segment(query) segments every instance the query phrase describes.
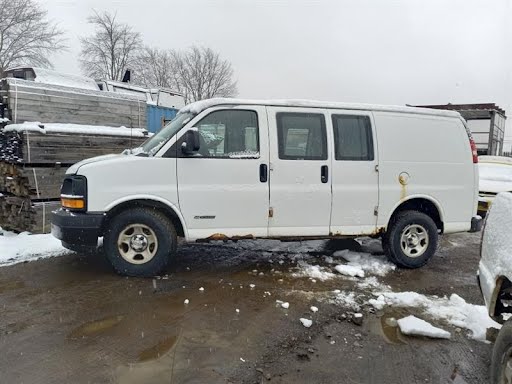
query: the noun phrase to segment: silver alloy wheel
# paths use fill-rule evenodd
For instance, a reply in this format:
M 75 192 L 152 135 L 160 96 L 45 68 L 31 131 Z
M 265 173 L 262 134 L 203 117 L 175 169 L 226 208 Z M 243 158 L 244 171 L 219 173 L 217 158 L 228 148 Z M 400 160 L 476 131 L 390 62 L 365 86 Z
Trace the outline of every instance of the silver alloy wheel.
M 401 248 L 405 255 L 412 258 L 417 258 L 424 254 L 428 247 L 429 243 L 429 239 L 427 230 L 422 226 L 418 224 L 409 224 L 402 232 L 400 242 Z
M 120 254 L 125 260 L 132 264 L 143 264 L 149 262 L 156 254 L 158 247 L 158 240 L 153 230 L 146 225 L 137 223 L 126 226 L 119 234 L 117 243 Z
M 509 348 L 508 353 L 504 354 L 502 363 L 503 365 L 502 372 L 502 376 L 500 379 L 500 384 L 512 384 L 512 348 Z

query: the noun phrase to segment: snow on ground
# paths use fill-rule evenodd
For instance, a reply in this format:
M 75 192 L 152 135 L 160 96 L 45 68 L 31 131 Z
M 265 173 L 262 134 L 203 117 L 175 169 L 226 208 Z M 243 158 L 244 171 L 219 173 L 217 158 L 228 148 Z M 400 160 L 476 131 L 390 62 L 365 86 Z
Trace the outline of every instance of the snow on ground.
M 61 246 L 61 242 L 50 234 L 34 235 L 27 233 L 16 234 L 8 231 L 3 231 L 0 227 L 0 266 L 6 266 L 28 261 L 44 258 L 60 256 L 70 252 Z
M 358 265 L 349 265 L 342 264 L 335 266 L 335 270 L 339 273 L 346 276 L 359 277 L 364 278 L 365 274 L 364 275 L 364 270 Z
M 425 321 L 414 316 L 410 315 L 397 321 L 399 327 L 401 332 L 406 335 L 414 335 L 425 336 L 433 338 L 443 338 L 447 339 L 451 338 L 451 334 L 448 332 L 440 328 L 432 326 L 431 324 Z
M 307 328 L 311 327 L 312 323 L 312 320 L 304 318 L 301 318 L 299 319 L 303 326 Z
M 485 341 L 487 328 L 493 327 L 499 329 L 501 325 L 493 321 L 488 315 L 486 307 L 467 303 L 464 299 L 456 294 L 452 294 L 449 299 L 446 297 L 440 298 L 436 296 L 428 296 L 413 292 L 382 292 L 377 299 L 370 299 L 369 303 L 378 309 L 382 309 L 387 306 L 423 309 L 425 313 L 435 319 L 445 321 L 454 326 L 466 329 L 471 331 L 470 337 L 477 340 Z
M 332 258 L 337 258 L 341 257 L 348 262 L 347 265 L 359 268 L 371 275 L 384 276 L 391 271 L 396 269 L 396 266 L 388 261 L 385 257 L 377 257 L 372 255 L 368 253 L 354 252 L 349 250 L 342 250 L 334 253 Z
M 352 309 L 357 311 L 360 309 L 360 305 L 357 303 L 356 298 L 356 294 L 353 292 L 339 291 L 341 292 L 335 291 L 335 297 L 329 301 L 331 302 L 331 303 L 339 305 L 343 307 Z
M 301 259 L 297 264 L 298 271 L 292 274 L 293 277 L 307 277 L 323 281 L 331 279 L 337 276 L 328 269 L 328 268 L 317 265 L 311 265 Z

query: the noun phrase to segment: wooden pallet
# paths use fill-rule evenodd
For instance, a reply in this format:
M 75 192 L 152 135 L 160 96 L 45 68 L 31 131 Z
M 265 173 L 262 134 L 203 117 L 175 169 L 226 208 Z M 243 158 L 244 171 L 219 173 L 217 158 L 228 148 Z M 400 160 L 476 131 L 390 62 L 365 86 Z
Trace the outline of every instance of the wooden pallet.
M 6 162 L 28 164 L 34 163 L 39 164 L 49 164 L 53 165 L 59 163 L 69 165 L 87 158 L 103 155 L 120 153 L 127 148 L 133 148 L 141 145 L 148 138 L 142 137 L 136 137 L 116 136 L 52 133 L 45 134 L 31 131 L 26 131 L 22 132 L 0 132 L 0 159 Z
M 8 196 L 0 196 L 0 225 L 3 229 L 16 232 L 46 233 L 50 233 L 51 229 L 50 220 L 51 212 L 60 208 L 60 201 L 47 201 L 35 202 L 28 198 Z
M 60 190 L 65 174 L 67 167 L 58 166 L 50 167 L 32 166 L 29 164 L 12 164 L 0 161 L 0 191 L 8 195 L 23 197 L 28 197 L 32 199 L 42 200 L 56 198 L 60 197 Z
M 49 84 L 44 84 L 18 79 L 2 79 L 0 83 L 0 99 L 4 104 L 11 121 L 19 123 L 26 121 L 39 121 L 49 123 L 67 123 L 117 127 L 121 126 L 132 127 L 147 127 L 147 102 L 140 97 L 119 93 L 105 92 L 98 90 L 83 90 Z

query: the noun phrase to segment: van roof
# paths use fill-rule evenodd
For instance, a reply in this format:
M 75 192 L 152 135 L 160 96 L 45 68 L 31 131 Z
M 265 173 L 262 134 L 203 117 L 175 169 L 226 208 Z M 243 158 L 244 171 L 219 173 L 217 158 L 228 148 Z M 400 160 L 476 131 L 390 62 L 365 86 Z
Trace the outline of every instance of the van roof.
M 413 107 L 370 104 L 331 102 L 311 100 L 296 99 L 259 100 L 227 98 L 212 98 L 191 103 L 181 109 L 179 113 L 191 112 L 196 114 L 208 108 L 221 105 L 253 105 L 276 106 L 302 107 L 317 108 L 327 108 L 353 110 L 378 111 L 406 113 L 440 116 L 454 118 L 462 118 L 458 112 L 453 111 Z

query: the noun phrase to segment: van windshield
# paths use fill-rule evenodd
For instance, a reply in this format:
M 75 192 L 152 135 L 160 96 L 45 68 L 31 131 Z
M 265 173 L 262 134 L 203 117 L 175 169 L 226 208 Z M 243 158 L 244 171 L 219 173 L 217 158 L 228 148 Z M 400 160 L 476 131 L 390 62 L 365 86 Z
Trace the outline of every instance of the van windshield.
M 133 149 L 131 152 L 133 154 L 144 154 L 150 156 L 152 156 L 157 153 L 160 148 L 183 127 L 195 115 L 191 113 L 183 113 L 179 114 L 159 131 L 145 142 L 143 143 L 141 147 Z

